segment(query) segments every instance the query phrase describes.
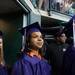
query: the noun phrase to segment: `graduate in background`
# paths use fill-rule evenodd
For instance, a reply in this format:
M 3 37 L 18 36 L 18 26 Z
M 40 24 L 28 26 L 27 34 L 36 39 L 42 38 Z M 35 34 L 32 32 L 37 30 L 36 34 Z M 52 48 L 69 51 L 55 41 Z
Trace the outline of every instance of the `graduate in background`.
M 39 22 L 36 22 L 32 24 L 25 27 L 20 30 L 21 33 L 25 36 L 26 36 L 26 39 L 25 48 L 23 52 L 22 57 L 17 61 L 13 67 L 12 74 L 13 75 L 51 75 L 51 67 L 48 63 L 47 60 L 44 59 L 43 55 L 42 51 L 43 53 L 42 48 L 44 44 L 44 41 L 41 28 L 40 27 L 38 23 Z
M 67 37 L 64 31 L 62 30 L 65 28 L 61 27 L 57 29 L 55 34 L 54 37 L 54 41 L 52 42 L 48 45 L 48 49 L 46 51 L 46 55 L 45 53 L 46 58 L 52 66 L 52 75 L 61 75 L 62 73 L 62 72 L 63 58 L 64 54 L 67 49 L 69 45 L 66 43 Z
M 66 23 L 66 28 L 64 29 L 68 36 L 74 37 L 73 38 L 73 42 L 70 43 L 70 47 L 68 47 L 68 48 L 64 55 L 63 67 L 62 72 L 63 72 L 62 75 L 75 75 L 75 15 L 74 15 L 69 22 Z
M 4 60 L 3 49 L 3 35 L 1 31 L 0 32 L 0 75 L 7 75 L 7 71 Z

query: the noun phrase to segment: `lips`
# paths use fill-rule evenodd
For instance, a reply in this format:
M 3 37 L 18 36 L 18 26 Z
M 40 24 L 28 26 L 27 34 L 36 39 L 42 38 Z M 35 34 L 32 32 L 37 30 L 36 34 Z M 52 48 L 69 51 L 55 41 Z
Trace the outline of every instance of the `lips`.
M 40 46 L 44 44 L 40 42 L 36 44 Z

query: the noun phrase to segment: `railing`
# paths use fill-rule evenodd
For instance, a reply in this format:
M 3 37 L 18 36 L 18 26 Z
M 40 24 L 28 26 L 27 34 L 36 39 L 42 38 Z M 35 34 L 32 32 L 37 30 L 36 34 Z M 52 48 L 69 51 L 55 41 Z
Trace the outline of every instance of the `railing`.
M 54 11 L 64 14 L 71 16 L 73 16 L 75 13 L 75 2 L 72 1 L 74 0 L 31 0 L 32 3 L 34 7 L 45 11 L 49 11 L 48 12 L 52 10 L 53 11 Z

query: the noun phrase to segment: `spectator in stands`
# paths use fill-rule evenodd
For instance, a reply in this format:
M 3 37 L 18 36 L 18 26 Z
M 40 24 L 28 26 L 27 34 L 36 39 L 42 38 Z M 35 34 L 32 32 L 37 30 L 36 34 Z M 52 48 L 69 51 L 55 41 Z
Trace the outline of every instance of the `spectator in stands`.
M 49 0 L 39 0 L 39 1 L 38 5 L 39 9 L 44 9 L 42 10 L 48 11 L 49 7 Z
M 60 11 L 61 11 L 61 9 L 63 5 L 63 0 L 54 0 L 55 8 L 55 10 Z
M 68 11 L 68 13 L 71 17 L 72 16 L 75 14 L 75 2 L 73 2 L 72 1 L 71 6 Z
M 75 14 L 73 14 L 74 12 L 73 8 L 74 4 L 73 0 L 64 0 L 63 7 L 61 11 L 63 12 L 61 13 L 66 13 L 72 16 L 73 15 Z
M 37 8 L 38 4 L 38 0 L 30 0 L 35 8 Z

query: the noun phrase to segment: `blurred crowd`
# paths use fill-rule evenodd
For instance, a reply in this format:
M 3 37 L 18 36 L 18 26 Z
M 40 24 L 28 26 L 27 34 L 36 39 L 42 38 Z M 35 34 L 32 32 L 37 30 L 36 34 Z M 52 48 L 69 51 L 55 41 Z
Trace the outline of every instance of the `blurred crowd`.
M 67 15 L 73 16 L 75 12 L 75 1 L 71 0 L 31 0 L 31 1 L 35 8 L 38 8 L 46 11 L 50 10 L 54 10 L 59 12 L 69 14 Z

